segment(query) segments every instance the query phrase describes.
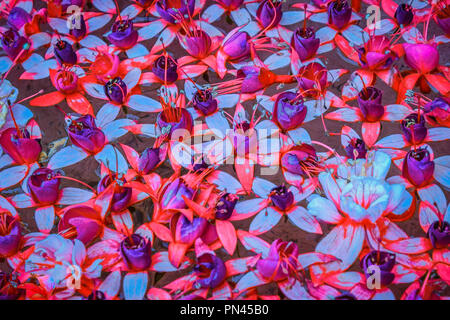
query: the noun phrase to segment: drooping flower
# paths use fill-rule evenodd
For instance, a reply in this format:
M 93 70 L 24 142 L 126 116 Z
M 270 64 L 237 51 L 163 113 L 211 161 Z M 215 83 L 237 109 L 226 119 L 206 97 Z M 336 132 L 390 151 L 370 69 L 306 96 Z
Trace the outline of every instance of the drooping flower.
M 29 43 L 27 39 L 19 34 L 16 30 L 12 29 L 8 29 L 7 31 L 3 33 L 2 39 L 1 41 L 3 49 L 11 60 L 15 60 L 18 55 L 24 48 L 29 47 Z M 19 59 L 19 61 L 23 61 L 25 55 L 22 55 Z
M 138 32 L 134 29 L 133 22 L 127 19 L 128 20 L 121 20 L 117 21 L 112 25 L 111 32 L 108 36 L 108 40 L 114 45 L 123 50 L 126 50 L 133 47 L 137 43 L 138 39 Z
M 238 200 L 238 196 L 228 193 L 226 193 L 220 197 L 216 205 L 215 218 L 221 220 L 228 220 L 231 216 Z
M 0 213 L 0 258 L 6 258 L 11 256 L 15 254 L 19 250 L 22 241 L 22 237 L 20 223 L 17 217 L 14 217 L 7 213 Z
M 399 25 L 407 26 L 410 25 L 414 17 L 414 14 L 412 8 L 409 4 L 403 3 L 399 5 L 398 6 L 395 12 L 394 16 L 396 20 Z
M 275 207 L 282 211 L 285 211 L 291 207 L 294 202 L 294 197 L 293 193 L 286 188 L 286 186 L 282 185 L 272 189 L 272 190 L 270 194 L 270 199 Z
M 327 8 L 328 15 L 328 23 L 337 29 L 340 29 L 347 25 L 350 20 L 352 13 L 352 9 L 346 0 L 336 0 L 328 3 L 328 10 Z
M 280 21 L 282 17 L 282 1 L 276 0 L 263 0 L 258 7 L 256 13 L 256 17 L 260 24 L 265 28 L 271 28 L 277 26 Z
M 287 278 L 292 274 L 296 272 L 298 265 L 298 248 L 296 244 L 292 242 L 287 242 L 277 239 L 271 244 L 267 258 L 258 260 L 256 267 L 260 274 L 265 278 L 275 281 L 280 281 Z
M 222 49 L 231 61 L 237 62 L 245 59 L 250 57 L 250 37 L 247 32 L 239 31 L 234 34 L 222 44 Z
M 0 140 L 0 144 L 4 151 L 6 153 L 13 159 L 16 164 L 31 164 L 37 161 L 42 150 L 40 143 L 35 139 L 30 138 L 30 133 L 26 130 L 19 130 L 19 133 L 16 128 L 8 128 L 1 133 Z
M 77 56 L 71 45 L 66 41 L 62 40 L 58 40 L 55 46 L 54 47 L 54 52 L 56 59 L 59 63 L 61 65 L 69 65 L 69 66 L 73 65 L 77 63 Z
M 439 249 L 447 248 L 450 243 L 450 226 L 448 222 L 444 221 L 435 221 L 435 222 L 431 224 L 428 230 L 427 235 L 427 236 L 430 240 L 434 248 Z
M 34 201 L 37 203 L 44 205 L 54 204 L 58 200 L 59 194 L 60 179 L 53 177 L 57 174 L 54 171 L 48 168 L 39 168 L 33 172 L 27 181 L 27 185 L 30 193 Z
M 189 199 L 191 199 L 194 193 L 194 191 L 190 188 L 179 178 L 178 178 L 171 182 L 168 186 L 164 193 L 161 201 L 161 205 L 163 209 L 181 209 L 186 207 L 185 200 L 184 202 L 183 196 Z
M 90 115 L 86 115 L 75 120 L 71 121 L 67 129 L 69 137 L 73 144 L 79 147 L 85 151 L 92 154 L 96 154 L 98 152 L 104 147 L 106 140 L 104 133 L 96 126 L 94 117 Z
M 179 215 L 174 217 L 173 224 L 175 228 L 175 241 L 178 243 L 189 244 L 193 244 L 197 238 L 201 236 L 205 230 L 207 226 L 207 221 L 205 218 L 197 217 L 193 218 L 192 222 L 187 219 L 184 215 Z
M 403 45 L 405 52 L 405 62 L 412 68 L 418 72 L 422 74 L 426 74 L 434 70 L 439 64 L 439 52 L 436 44 L 416 43 L 404 43 Z
M 152 71 L 159 80 L 163 82 L 170 84 L 174 82 L 178 79 L 177 67 L 176 60 L 170 56 L 162 55 L 156 59 L 153 65 Z
M 186 45 L 186 49 L 188 53 L 192 56 L 196 58 L 202 59 L 209 55 L 211 49 L 212 41 L 210 36 L 203 30 L 199 29 L 194 34 L 190 35 L 186 35 L 184 38 Z
M 366 120 L 370 122 L 374 122 L 381 119 L 385 111 L 384 107 L 382 104 L 382 92 L 381 90 L 371 86 L 363 89 L 360 92 L 357 99 L 360 110 Z
M 427 128 L 425 126 L 425 121 L 424 117 L 420 117 L 419 121 L 419 116 L 416 112 L 406 117 L 401 123 L 402 134 L 406 141 L 412 144 L 420 144 L 424 141 L 427 136 L 428 132 Z
M 17 30 L 19 30 L 26 24 L 30 22 L 31 22 L 32 18 L 30 14 L 22 8 L 18 6 L 16 6 L 10 10 L 8 17 L 7 22 L 9 25 Z
M 133 234 L 123 239 L 120 245 L 120 251 L 122 255 L 124 261 L 128 268 L 131 270 L 139 271 L 148 269 L 151 264 L 151 244 L 148 240 L 141 236 L 137 234 Z
M 435 126 L 440 125 L 450 127 L 450 99 L 445 97 L 439 97 L 427 103 L 424 107 L 425 114 L 426 120 L 430 123 Z
M 119 104 L 123 104 L 125 101 L 127 97 L 127 86 L 125 82 L 119 77 L 115 77 L 117 78 L 112 79 L 105 84 L 104 86 L 104 90 L 105 94 L 111 102 L 113 102 Z
M 416 150 L 412 150 L 407 153 L 404 159 L 402 170 L 402 176 L 407 179 L 411 183 L 418 188 L 423 187 L 429 184 L 433 179 L 433 175 L 435 166 L 433 161 L 430 159 L 430 155 L 429 151 L 425 148 L 419 148 Z
M 392 51 L 390 49 L 390 43 L 389 39 L 385 36 L 381 35 L 373 35 L 364 45 L 364 46 L 357 49 L 358 54 L 360 62 L 362 66 L 372 71 L 389 69 L 392 65 L 394 61 L 398 59 L 397 55 Z
M 195 0 L 180 0 L 176 1 L 164 0 L 160 0 L 156 2 L 156 9 L 160 16 L 165 20 L 170 23 L 174 24 L 178 18 L 182 18 L 186 15 L 192 16 L 194 12 L 195 4 Z
M 352 138 L 349 143 L 345 148 L 346 154 L 347 152 L 347 157 L 351 159 L 366 159 L 367 149 L 363 140 L 355 138 Z
M 360 263 L 361 268 L 362 268 L 367 279 L 371 277 L 375 271 L 374 272 L 374 267 L 378 267 L 380 279 L 379 277 L 381 287 L 386 287 L 394 281 L 395 275 L 393 272 L 391 272 L 395 265 L 396 258 L 395 254 L 390 253 L 383 251 L 376 251 L 374 250 L 364 256 Z
M 282 130 L 287 131 L 299 127 L 303 122 L 306 116 L 307 112 L 307 107 L 303 104 L 303 99 L 300 95 L 300 99 L 294 92 L 287 91 L 280 94 L 277 98 L 275 102 L 273 113 L 273 119 Z
M 195 283 L 202 288 L 209 288 L 213 289 L 219 286 L 224 280 L 226 276 L 226 268 L 224 263 L 221 259 L 216 256 L 211 254 L 206 253 L 197 258 L 197 263 L 194 267 L 195 274 L 200 278 Z
M 304 177 L 309 177 L 310 171 L 314 171 L 319 168 L 318 163 L 318 158 L 315 149 L 311 146 L 307 144 L 300 144 L 302 145 L 295 146 L 281 156 L 281 164 L 283 169 L 293 174 L 300 175 Z
M 298 55 L 299 59 L 303 62 L 313 57 L 316 53 L 320 45 L 320 39 L 316 38 L 314 30 L 310 27 L 304 28 L 299 27 L 295 31 L 292 36 L 291 43 L 291 47 L 295 50 Z
M 214 99 L 212 95 L 210 90 L 202 90 L 196 92 L 193 98 L 193 105 L 195 109 L 199 111 L 202 115 L 207 116 L 217 111 L 218 107 L 218 104 L 216 99 Z
M 146 148 L 142 153 L 138 160 L 138 172 L 144 175 L 148 174 L 153 171 L 156 167 L 161 161 L 160 156 L 160 148 Z
M 115 183 L 114 194 L 111 203 L 111 211 L 116 212 L 120 212 L 124 210 L 129 206 L 132 194 L 132 189 L 129 187 L 122 186 L 123 182 L 122 181 L 118 182 L 114 181 L 114 176 L 109 175 L 105 175 L 100 181 L 97 188 L 99 194 L 105 190 L 111 183 Z

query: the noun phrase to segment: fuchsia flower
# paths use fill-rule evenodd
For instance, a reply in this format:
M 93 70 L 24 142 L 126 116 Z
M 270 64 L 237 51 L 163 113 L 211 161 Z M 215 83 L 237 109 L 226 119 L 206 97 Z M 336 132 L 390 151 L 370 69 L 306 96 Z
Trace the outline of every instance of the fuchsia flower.
M 27 185 L 30 193 L 34 201 L 37 203 L 44 205 L 55 204 L 59 197 L 60 178 L 53 178 L 56 174 L 53 170 L 46 168 L 39 168 L 33 172 L 33 173 L 27 181 Z
M 402 176 L 415 186 L 419 188 L 423 187 L 429 184 L 433 179 L 433 177 L 435 166 L 434 162 L 430 159 L 430 155 L 429 151 L 425 148 L 419 148 L 416 150 L 412 150 L 407 153 L 404 160 L 402 170 Z
M 71 45 L 66 41 L 59 40 L 54 47 L 54 53 L 56 58 L 60 65 L 69 65 L 69 66 L 73 65 L 77 63 L 77 56 Z
M 316 53 L 320 45 L 320 39 L 316 37 L 315 33 L 313 29 L 309 27 L 308 28 L 304 28 L 298 27 L 294 32 L 292 36 L 291 43 L 291 47 L 295 50 L 298 55 L 299 59 L 303 62 L 315 56 Z
M 154 74 L 161 82 L 170 84 L 174 82 L 178 79 L 177 67 L 176 60 L 170 56 L 162 55 L 154 61 L 152 71 Z
M 440 125 L 447 127 L 450 127 L 450 98 L 440 97 L 429 102 L 424 106 L 425 116 L 428 122 L 435 126 Z
M 303 122 L 306 116 L 307 112 L 307 108 L 304 104 L 303 98 L 298 99 L 297 94 L 290 92 L 285 92 L 277 96 L 275 103 L 273 113 L 273 119 L 278 125 L 282 130 L 287 131 L 299 127 Z
M 6 213 L 0 213 L 0 258 L 7 258 L 15 254 L 20 249 L 22 238 L 20 223 L 17 217 L 14 217 Z
M 32 18 L 30 14 L 22 8 L 17 6 L 10 10 L 7 21 L 9 25 L 17 30 L 19 30 L 26 24 L 30 22 L 31 22 Z
M 94 119 L 91 115 L 87 115 L 74 120 L 72 120 L 67 128 L 68 135 L 73 144 L 79 147 L 88 153 L 94 154 L 100 151 L 104 146 L 106 141 L 104 133 L 96 126 Z
M 358 138 L 354 138 L 350 139 L 349 143 L 345 148 L 346 154 L 347 152 L 347 157 L 351 159 L 366 159 L 367 149 L 364 142 L 364 141 Z
M 168 22 L 174 24 L 179 16 L 192 15 L 194 12 L 195 4 L 195 0 L 179 0 L 175 1 L 165 0 L 160 0 L 156 2 L 156 9 L 160 16 Z
M 361 267 L 364 271 L 366 278 L 370 278 L 374 271 L 373 267 L 375 266 L 379 268 L 380 272 L 380 284 L 383 288 L 394 282 L 395 274 L 391 272 L 395 265 L 396 258 L 395 254 L 390 253 L 383 251 L 376 251 L 374 250 L 369 253 L 363 257 L 360 263 Z
M 282 1 L 276 0 L 263 0 L 260 4 L 258 8 L 256 13 L 257 19 L 261 25 L 265 28 L 271 28 L 277 26 L 280 21 L 282 17 Z
M 163 209 L 176 209 L 185 208 L 186 206 L 184 199 L 184 197 L 191 199 L 194 193 L 194 191 L 190 188 L 179 178 L 169 184 L 166 189 L 164 193 L 162 198 L 161 203 Z
M 399 25 L 406 26 L 410 25 L 414 17 L 414 14 L 411 6 L 407 4 L 404 3 L 399 5 L 398 6 L 395 12 L 394 16 L 396 20 Z
M 434 70 L 439 64 L 439 52 L 436 44 L 416 43 L 415 44 L 405 43 L 403 45 L 405 52 L 405 61 L 410 67 L 416 71 L 421 74 L 426 74 Z
M 121 20 L 117 21 L 112 25 L 111 32 L 108 36 L 108 40 L 117 47 L 121 49 L 126 50 L 135 46 L 138 40 L 138 35 L 137 30 L 134 29 L 132 20 Z
M 193 102 L 192 103 L 195 109 L 205 116 L 212 114 L 218 110 L 218 104 L 216 99 L 214 99 L 212 95 L 210 90 L 202 90 L 196 92 L 193 98 Z
M 337 0 L 328 3 L 328 23 L 337 29 L 340 29 L 346 26 L 350 20 L 352 13 L 352 9 L 346 0 Z
M 127 91 L 127 86 L 125 82 L 119 77 L 109 80 L 104 86 L 104 90 L 105 94 L 111 102 L 117 103 L 118 104 L 122 104 L 126 101 L 128 92 Z
M 212 42 L 211 38 L 206 32 L 202 30 L 198 30 L 196 34 L 189 36 L 183 37 L 186 44 L 186 49 L 188 53 L 192 56 L 196 58 L 202 59 L 208 56 L 211 50 Z
M 213 289 L 217 287 L 224 281 L 226 274 L 226 268 L 224 263 L 221 259 L 216 256 L 211 254 L 205 253 L 198 257 L 197 258 L 197 263 L 194 267 L 194 270 L 199 278 L 195 284 L 201 288 L 209 288 Z
M 287 242 L 277 239 L 271 245 L 267 258 L 258 260 L 256 267 L 259 273 L 264 277 L 273 281 L 280 281 L 285 279 L 293 274 L 295 274 L 298 267 L 297 257 L 298 259 L 298 248 L 296 244 L 292 242 Z
M 450 6 L 444 1 L 438 1 L 438 5 L 440 9 L 435 15 L 435 19 L 437 23 L 445 33 L 447 36 L 450 35 Z
M 375 71 L 389 69 L 392 65 L 398 58 L 396 54 L 390 49 L 390 42 L 388 38 L 384 36 L 380 35 L 374 35 L 376 36 L 371 36 L 369 40 L 361 47 L 357 49 L 358 54 L 360 62 L 364 68 Z
M 422 116 L 419 121 L 419 115 L 415 113 L 411 114 L 401 121 L 401 127 L 403 136 L 408 143 L 413 144 L 420 144 L 426 139 L 428 132 L 427 128 L 425 126 L 425 120 Z
M 366 120 L 370 122 L 374 122 L 380 120 L 384 113 L 384 107 L 382 104 L 382 91 L 374 87 L 367 87 L 359 93 L 357 98 L 358 104 L 362 114 Z
M 111 211 L 116 212 L 120 212 L 126 210 L 130 204 L 131 199 L 132 195 L 132 188 L 122 186 L 121 184 L 126 183 L 122 180 L 120 184 L 115 181 L 113 176 L 109 175 L 105 175 L 100 181 L 97 188 L 99 194 L 103 192 L 110 185 L 114 183 L 115 184 L 113 197 L 111 201 Z
M 30 46 L 29 41 L 24 37 L 20 35 L 17 30 L 12 29 L 8 29 L 3 35 L 1 43 L 3 49 L 11 60 L 15 60 L 21 51 L 26 48 Z M 27 55 L 22 55 L 18 61 L 24 61 L 26 56 Z
M 8 128 L 1 133 L 0 140 L 0 144 L 5 152 L 13 159 L 16 164 L 31 164 L 37 161 L 42 148 L 39 142 L 35 139 L 30 138 L 29 130 L 19 130 L 19 131 L 15 128 Z
M 151 263 L 151 243 L 141 236 L 137 234 L 133 234 L 123 239 L 120 245 L 120 251 L 125 263 L 129 269 L 137 271 L 146 270 L 150 267 Z

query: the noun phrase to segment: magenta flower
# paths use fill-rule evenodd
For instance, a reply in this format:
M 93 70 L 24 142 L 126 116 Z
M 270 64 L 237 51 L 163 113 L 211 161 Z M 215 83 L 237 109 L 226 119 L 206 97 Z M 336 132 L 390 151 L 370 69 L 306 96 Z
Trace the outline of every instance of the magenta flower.
M 286 188 L 287 187 L 283 185 L 272 189 L 270 195 L 270 199 L 275 207 L 282 211 L 286 211 L 291 207 L 294 202 L 294 197 L 293 193 Z
M 127 96 L 127 86 L 125 82 L 119 77 L 117 77 L 113 79 L 108 81 L 109 82 L 104 85 L 104 91 L 106 96 L 108 97 L 109 101 L 119 104 L 123 104 L 126 100 Z
M 164 111 L 159 113 L 156 121 L 157 125 L 160 130 L 168 130 L 168 134 L 171 135 L 177 129 L 191 131 L 193 126 L 193 122 L 192 115 L 185 109 L 181 109 L 180 112 L 179 119 L 167 119 L 166 113 Z
M 414 43 L 415 44 L 408 43 L 404 43 L 403 45 L 405 52 L 405 62 L 412 68 L 418 72 L 424 74 L 428 73 L 436 69 L 439 64 L 439 52 L 436 44 Z
M 76 73 L 71 71 L 65 70 L 60 70 L 56 72 L 53 83 L 55 87 L 58 91 L 63 93 L 66 94 L 70 94 L 75 93 L 78 89 L 78 79 L 79 79 Z
M 17 30 L 19 30 L 26 24 L 32 21 L 32 18 L 30 14 L 22 8 L 18 6 L 14 6 L 9 13 L 7 21 L 8 25 L 9 25 Z
M 302 145 L 295 146 L 281 156 L 281 164 L 283 169 L 293 174 L 300 175 L 304 177 L 308 177 L 309 171 L 318 169 L 317 164 L 317 160 L 318 158 L 315 149 L 311 146 L 307 144 L 300 144 Z
M 435 221 L 435 222 L 431 224 L 428 230 L 427 235 L 427 236 L 430 240 L 434 248 L 440 249 L 447 248 L 450 243 L 450 226 L 448 222 L 444 221 Z
M 408 4 L 403 3 L 398 6 L 395 12 L 394 16 L 396 20 L 399 25 L 406 26 L 410 25 L 414 17 L 414 14 L 412 10 L 412 7 Z
M 20 35 L 17 31 L 13 29 L 10 29 L 3 33 L 2 40 L 1 39 L 2 47 L 3 49 L 11 60 L 15 60 L 15 59 L 25 46 L 29 44 L 28 40 L 24 37 Z
M 216 210 L 215 215 L 216 219 L 223 220 L 228 220 L 231 216 L 237 203 L 238 199 L 236 195 L 228 193 L 222 195 L 218 201 L 216 205 Z
M 426 139 L 428 132 L 427 128 L 425 126 L 425 121 L 424 117 L 421 117 L 419 122 L 418 116 L 419 117 L 417 113 L 413 113 L 408 116 L 402 120 L 401 125 L 402 132 L 403 136 L 408 143 L 413 144 L 420 144 Z
M 90 115 L 86 115 L 71 122 L 67 129 L 69 137 L 73 144 L 81 148 L 86 152 L 91 154 L 95 154 L 99 152 L 104 147 L 106 140 L 104 133 L 97 127 L 95 123 L 95 119 Z
M 11 256 L 15 254 L 20 248 L 22 238 L 20 224 L 19 220 L 13 217 L 6 213 L 1 213 L 0 216 L 0 258 L 6 258 Z
M 190 245 L 194 243 L 194 241 L 202 235 L 206 229 L 207 225 L 207 220 L 203 218 L 199 217 L 194 217 L 191 223 L 184 215 L 179 215 L 174 219 L 175 233 L 175 241 L 178 243 L 188 244 Z
M 370 122 L 375 122 L 381 119 L 384 114 L 385 110 L 382 104 L 382 91 L 374 87 L 370 86 L 360 91 L 357 98 L 358 104 L 362 114 L 365 119 Z
M 57 174 L 53 170 L 46 168 L 40 168 L 35 170 L 28 180 L 27 185 L 30 193 L 32 197 L 35 202 L 43 205 L 47 205 L 54 204 L 58 200 L 59 194 L 60 178 L 54 178 Z
M 450 99 L 445 97 L 439 97 L 428 103 L 424 106 L 425 116 L 429 123 L 435 126 L 440 125 L 450 127 Z
M 133 47 L 137 43 L 138 39 L 138 32 L 134 29 L 132 20 L 119 20 L 114 23 L 111 29 L 111 33 L 108 36 L 108 40 L 114 45 L 121 49 L 126 50 Z
M 230 60 L 235 61 L 240 61 L 250 57 L 250 37 L 247 32 L 238 31 L 223 43 L 223 52 L 227 55 Z
M 298 55 L 299 59 L 303 62 L 313 57 L 316 53 L 320 45 L 320 39 L 316 38 L 314 30 L 310 27 L 304 28 L 299 27 L 295 31 L 292 36 L 291 41 L 291 47 L 295 50 Z
M 8 128 L 1 133 L 0 140 L 0 144 L 4 151 L 6 153 L 13 159 L 16 164 L 31 164 L 37 161 L 42 150 L 40 143 L 36 140 L 30 138 L 30 133 L 26 130 L 22 130 L 19 132 L 14 128 Z
M 218 107 L 217 100 L 213 98 L 210 90 L 202 90 L 196 92 L 193 98 L 193 105 L 196 110 L 200 112 L 201 112 L 202 115 L 207 116 L 217 111 Z
M 294 129 L 300 126 L 303 122 L 306 116 L 307 112 L 307 108 L 303 102 L 303 98 L 298 98 L 297 94 L 288 91 L 280 94 L 275 102 L 273 113 L 273 119 L 282 130 L 287 131 Z
M 127 266 L 130 270 L 139 271 L 145 270 L 149 268 L 151 264 L 151 243 L 141 236 L 137 234 L 133 234 L 123 239 L 120 245 L 120 251 L 124 261 Z
M 153 171 L 156 167 L 161 161 L 160 156 L 160 148 L 146 148 L 142 153 L 138 160 L 138 170 L 140 174 L 144 175 L 148 174 Z
M 364 271 L 366 278 L 370 278 L 370 277 L 374 272 L 373 268 L 371 271 L 370 267 L 375 266 L 379 267 L 380 273 L 380 286 L 385 287 L 394 282 L 395 274 L 391 272 L 395 265 L 396 256 L 394 254 L 382 251 L 371 251 L 370 253 L 364 256 L 360 263 L 361 267 Z
M 221 259 L 214 255 L 206 253 L 197 258 L 197 263 L 194 267 L 195 274 L 200 278 L 195 283 L 201 288 L 209 288 L 213 289 L 219 286 L 224 280 L 226 276 L 226 268 L 224 263 Z
M 402 170 L 402 176 L 408 180 L 412 184 L 418 188 L 424 187 L 430 183 L 433 179 L 433 175 L 435 166 L 434 163 L 430 158 L 430 154 L 428 150 L 424 148 L 418 148 L 416 151 L 412 150 L 407 153 L 404 159 Z
M 346 0 L 336 0 L 328 3 L 328 10 L 327 8 L 328 16 L 328 23 L 337 29 L 340 29 L 346 26 L 350 20 L 352 13 L 352 9 Z
M 77 63 L 77 56 L 75 52 L 72 47 L 67 41 L 59 40 L 54 47 L 54 51 L 55 57 L 59 64 L 62 65 L 73 65 Z
M 132 188 L 122 186 L 117 183 L 114 189 L 114 193 L 113 197 L 111 201 L 111 211 L 116 212 L 120 212 L 126 210 L 129 206 L 132 194 Z M 98 185 L 97 190 L 99 194 L 103 192 L 110 184 L 115 182 L 111 175 L 105 175 L 100 181 Z
M 345 148 L 346 153 L 348 158 L 356 160 L 357 159 L 365 159 L 366 157 L 367 149 L 365 144 L 363 140 L 355 138 L 351 138 L 349 143 Z
M 176 23 L 176 19 L 180 19 L 186 15 L 192 16 L 194 12 L 195 4 L 195 0 L 182 0 L 176 1 L 164 0 L 160 0 L 156 2 L 156 9 L 159 14 L 163 19 L 172 24 Z
M 271 28 L 277 26 L 280 21 L 282 17 L 282 1 L 274 0 L 263 0 L 260 4 L 256 12 L 257 19 L 261 25 L 265 28 Z
M 259 273 L 265 278 L 275 281 L 280 281 L 285 279 L 292 274 L 296 273 L 298 265 L 298 248 L 296 244 L 292 242 L 285 242 L 280 239 L 277 239 L 271 244 L 267 258 L 258 260 L 256 267 Z
M 178 78 L 177 67 L 176 60 L 169 56 L 162 55 L 156 59 L 153 65 L 152 71 L 158 79 L 169 84 L 175 82 Z
M 380 35 L 375 35 L 370 38 L 364 45 L 364 46 L 357 49 L 359 60 L 362 66 L 363 67 L 373 71 L 381 70 L 385 70 L 390 68 L 394 61 L 398 59 L 397 55 L 390 50 L 390 42 L 388 38 L 384 36 Z
M 87 33 L 86 22 L 84 18 L 84 15 L 80 15 L 79 17 L 73 18 L 75 19 L 79 19 L 79 28 L 73 28 L 69 30 L 69 34 L 77 40 L 79 40 L 83 39 L 86 35 Z
M 163 209 L 181 209 L 187 207 L 183 198 L 184 197 L 191 199 L 194 193 L 194 191 L 190 188 L 179 178 L 170 183 L 164 193 L 162 198 L 161 203 Z
M 237 9 L 241 6 L 244 1 L 245 0 L 216 0 L 220 5 L 229 11 L 233 11 Z
M 189 35 L 184 38 L 186 45 L 186 49 L 188 53 L 192 56 L 196 58 L 202 59 L 208 56 L 210 52 L 212 43 L 211 37 L 207 33 L 202 30 L 197 30 L 193 35 Z

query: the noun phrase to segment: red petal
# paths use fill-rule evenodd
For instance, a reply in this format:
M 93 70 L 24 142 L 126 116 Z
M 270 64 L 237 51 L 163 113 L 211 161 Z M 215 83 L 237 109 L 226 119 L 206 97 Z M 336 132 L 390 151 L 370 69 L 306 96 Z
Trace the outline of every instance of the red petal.
M 216 228 L 219 238 L 222 243 L 224 247 L 231 256 L 234 252 L 236 247 L 237 242 L 237 238 L 235 229 L 232 223 L 228 221 L 218 220 L 216 220 Z
M 375 122 L 371 123 L 367 122 L 363 122 L 362 127 L 362 136 L 365 143 L 369 148 L 373 146 L 377 140 L 380 133 L 380 131 L 381 127 L 380 122 Z
M 64 100 L 65 96 L 61 93 L 59 91 L 55 91 L 55 92 L 48 93 L 35 98 L 30 101 L 30 105 L 33 106 L 45 107 L 52 106 L 59 103 Z

